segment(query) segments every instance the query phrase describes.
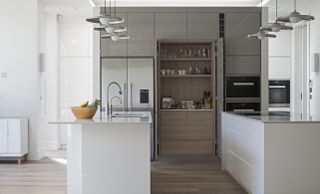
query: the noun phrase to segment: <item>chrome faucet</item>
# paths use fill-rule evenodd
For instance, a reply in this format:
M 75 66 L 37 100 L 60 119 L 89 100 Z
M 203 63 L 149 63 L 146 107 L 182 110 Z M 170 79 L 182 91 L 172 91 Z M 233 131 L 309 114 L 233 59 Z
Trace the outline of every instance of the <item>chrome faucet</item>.
M 110 114 L 112 117 L 113 111 L 113 103 L 112 103 L 114 99 L 118 99 L 121 105 L 122 103 L 122 101 L 120 97 L 118 96 L 113 96 L 110 100 Z
M 111 114 L 112 110 L 111 110 L 112 108 L 110 106 L 110 100 L 109 96 L 110 88 L 113 84 L 114 85 L 118 86 L 119 90 L 119 95 L 122 95 L 122 91 L 121 87 L 119 83 L 112 81 L 114 82 L 110 82 L 107 88 L 107 107 L 106 105 L 107 111 L 107 116 L 109 116 Z

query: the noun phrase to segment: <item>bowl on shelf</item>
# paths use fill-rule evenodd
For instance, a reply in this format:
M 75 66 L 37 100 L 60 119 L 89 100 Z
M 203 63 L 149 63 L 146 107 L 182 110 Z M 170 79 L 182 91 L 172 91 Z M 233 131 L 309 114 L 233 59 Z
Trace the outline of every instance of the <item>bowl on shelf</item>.
M 78 119 L 92 119 L 96 113 L 98 108 L 96 107 L 79 107 L 73 106 L 75 107 L 71 107 L 71 110 L 74 116 Z

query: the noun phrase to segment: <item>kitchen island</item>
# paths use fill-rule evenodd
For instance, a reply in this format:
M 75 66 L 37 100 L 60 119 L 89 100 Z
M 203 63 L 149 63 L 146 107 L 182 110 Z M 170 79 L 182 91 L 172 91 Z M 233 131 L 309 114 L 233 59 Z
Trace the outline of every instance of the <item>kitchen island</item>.
M 222 163 L 223 169 L 229 172 L 249 193 L 256 194 L 300 194 L 302 193 L 315 194 L 320 194 L 320 170 L 319 166 L 320 162 L 320 116 L 302 115 L 270 112 L 268 113 L 234 113 L 222 112 Z
M 68 194 L 150 194 L 150 126 L 152 122 L 151 114 L 148 112 L 127 112 L 125 113 L 116 113 L 116 117 L 107 117 L 102 115 L 91 120 L 61 120 L 49 123 L 54 124 L 63 124 L 68 125 L 67 140 L 67 188 Z

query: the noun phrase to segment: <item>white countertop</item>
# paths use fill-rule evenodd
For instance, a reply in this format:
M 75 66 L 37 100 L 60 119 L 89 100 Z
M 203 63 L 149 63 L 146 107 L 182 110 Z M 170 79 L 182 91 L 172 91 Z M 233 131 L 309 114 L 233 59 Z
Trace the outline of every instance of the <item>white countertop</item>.
M 115 117 L 107 116 L 103 113 L 97 112 L 94 118 L 92 119 L 87 119 L 63 118 L 59 120 L 55 121 L 49 122 L 49 124 L 149 124 L 153 123 L 151 113 L 146 111 L 144 112 L 139 111 L 139 112 L 133 111 L 135 112 L 114 112 L 113 115 L 116 114 L 127 114 L 131 115 L 136 114 L 141 114 L 144 116 L 140 117 L 129 117 L 131 116 L 125 117 L 126 116 L 119 117 Z
M 248 113 L 242 112 L 244 113 L 234 112 L 225 112 L 227 113 L 247 118 L 252 119 L 266 123 L 320 123 L 320 115 L 308 115 L 291 113 L 279 112 L 256 112 Z

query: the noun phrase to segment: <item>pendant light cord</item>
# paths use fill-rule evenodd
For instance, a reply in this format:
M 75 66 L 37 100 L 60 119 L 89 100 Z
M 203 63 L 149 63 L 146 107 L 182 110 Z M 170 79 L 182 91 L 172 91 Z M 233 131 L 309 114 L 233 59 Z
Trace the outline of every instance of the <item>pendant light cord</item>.
M 109 0 L 109 11 L 110 17 L 112 14 L 112 9 L 111 0 Z
M 296 0 L 294 0 L 294 11 L 296 11 Z
M 276 20 L 278 17 L 278 0 L 276 0 Z
M 105 0 L 104 3 L 104 12 L 106 15 L 107 11 L 106 2 L 108 0 Z
M 114 0 L 114 15 L 116 18 L 116 0 Z

